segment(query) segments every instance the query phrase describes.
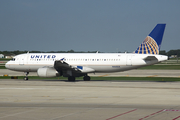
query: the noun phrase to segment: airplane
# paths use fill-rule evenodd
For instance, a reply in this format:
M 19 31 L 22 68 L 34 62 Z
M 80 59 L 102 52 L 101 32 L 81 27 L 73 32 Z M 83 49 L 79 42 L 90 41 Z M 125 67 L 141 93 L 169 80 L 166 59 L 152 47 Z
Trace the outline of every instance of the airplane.
M 133 53 L 77 53 L 26 53 L 18 55 L 12 58 L 12 60 L 8 61 L 5 65 L 6 68 L 11 70 L 23 72 L 27 73 L 23 80 L 28 80 L 28 76 L 29 72 L 37 72 L 38 77 L 55 77 L 59 76 L 68 77 L 68 81 L 75 81 L 75 77 L 85 76 L 83 78 L 84 81 L 90 81 L 90 76 L 89 78 L 88 73 L 103 73 L 127 71 L 128 70 L 135 69 L 146 66 L 155 64 L 164 61 L 168 60 L 168 57 L 164 55 L 159 55 L 159 53 L 166 24 L 157 24 L 153 30 L 151 32 L 140 45 Z

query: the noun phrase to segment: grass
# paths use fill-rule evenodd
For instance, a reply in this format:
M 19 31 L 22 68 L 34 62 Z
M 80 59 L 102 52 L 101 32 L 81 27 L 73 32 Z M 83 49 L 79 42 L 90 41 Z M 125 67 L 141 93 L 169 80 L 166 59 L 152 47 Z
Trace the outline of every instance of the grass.
M 6 69 L 5 66 L 0 66 L 0 69 Z
M 152 65 L 150 66 L 146 66 L 138 69 L 157 69 L 160 70 L 158 69 L 171 70 L 180 70 L 180 65 Z
M 109 81 L 113 80 L 114 81 L 143 81 L 141 82 L 147 81 L 162 82 L 171 82 L 180 81 L 180 78 L 164 77 L 91 77 L 91 81 L 107 81 L 105 80 Z M 46 78 L 41 78 L 37 76 L 29 76 L 29 80 L 34 79 L 53 80 L 67 80 L 67 78 L 66 77 L 62 77 Z M 11 79 L 11 76 L 0 76 L 0 79 Z M 22 79 L 25 77 L 23 76 L 17 76 L 17 79 Z M 83 80 L 83 77 L 77 77 L 76 80 Z
M 8 61 L 12 59 L 10 58 L 11 59 L 8 58 L 0 58 L 0 61 Z

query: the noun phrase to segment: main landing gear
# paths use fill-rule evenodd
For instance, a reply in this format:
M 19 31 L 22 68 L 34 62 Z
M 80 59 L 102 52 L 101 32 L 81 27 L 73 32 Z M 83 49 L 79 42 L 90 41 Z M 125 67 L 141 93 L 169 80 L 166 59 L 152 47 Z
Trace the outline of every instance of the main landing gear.
M 75 77 L 73 76 L 69 76 L 68 79 L 68 81 L 74 82 L 75 81 Z M 84 76 L 83 79 L 85 81 L 90 81 L 90 77 L 88 76 Z
M 29 72 L 26 72 L 26 77 L 25 75 L 24 79 L 26 82 L 28 80 L 28 76 Z
M 90 77 L 88 76 L 84 76 L 83 79 L 85 81 L 90 81 Z

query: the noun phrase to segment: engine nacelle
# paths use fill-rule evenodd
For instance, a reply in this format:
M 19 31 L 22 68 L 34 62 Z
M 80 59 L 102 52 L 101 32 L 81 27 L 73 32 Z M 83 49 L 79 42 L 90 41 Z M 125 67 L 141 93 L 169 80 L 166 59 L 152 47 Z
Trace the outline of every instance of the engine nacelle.
M 57 77 L 61 75 L 52 67 L 42 67 L 44 68 L 39 68 L 37 72 L 38 76 L 41 77 Z

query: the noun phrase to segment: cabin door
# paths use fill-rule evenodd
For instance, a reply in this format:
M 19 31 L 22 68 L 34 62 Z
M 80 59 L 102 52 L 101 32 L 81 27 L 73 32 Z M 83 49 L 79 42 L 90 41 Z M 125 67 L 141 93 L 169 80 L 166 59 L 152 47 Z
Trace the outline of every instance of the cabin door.
M 132 56 L 131 55 L 127 55 L 126 64 L 126 65 L 131 66 L 132 64 Z

